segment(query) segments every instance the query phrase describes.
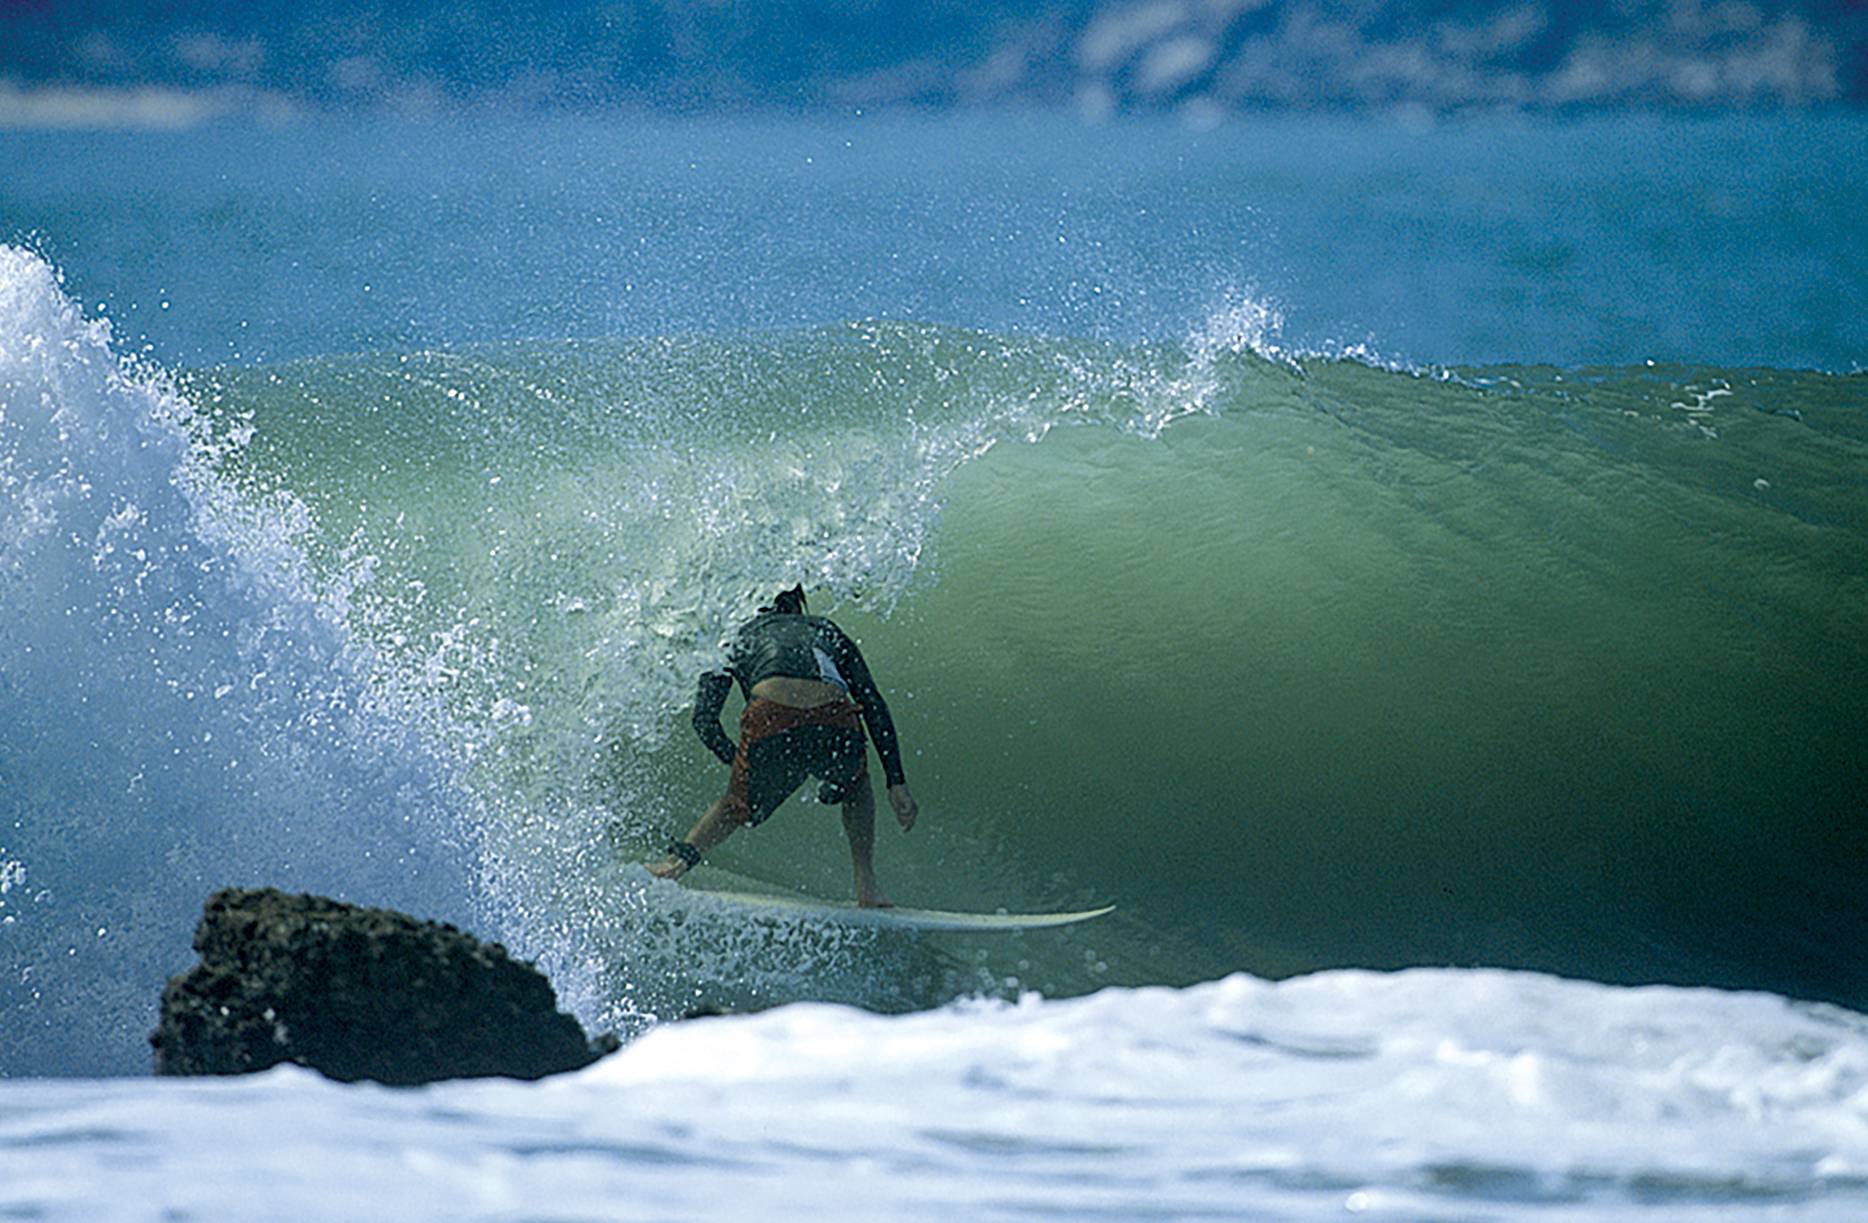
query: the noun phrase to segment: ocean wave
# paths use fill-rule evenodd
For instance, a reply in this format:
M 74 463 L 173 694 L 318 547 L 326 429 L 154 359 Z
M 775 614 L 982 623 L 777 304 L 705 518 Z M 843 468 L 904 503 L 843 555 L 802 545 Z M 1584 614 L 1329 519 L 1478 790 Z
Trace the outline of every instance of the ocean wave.
M 7 672 L 9 800 L 25 839 L 0 838 L 8 905 L 39 983 L 12 997 L 27 1065 L 94 1065 L 44 1033 L 108 993 L 117 1058 L 208 888 L 233 881 L 305 886 L 470 918 L 548 970 L 588 1025 L 633 1030 L 704 1001 L 762 1005 L 818 996 L 901 1010 L 968 994 L 1192 983 L 1243 968 L 1271 978 L 1344 965 L 1486 964 L 1621 981 L 1732 985 L 1855 1004 L 1868 994 L 1851 937 L 1863 904 L 1851 867 L 1868 649 L 1863 633 L 1862 379 L 1783 371 L 1671 367 L 1406 369 L 1285 349 L 1271 308 L 1246 300 L 1177 343 L 1117 345 L 878 320 L 764 335 L 564 341 L 338 356 L 162 377 L 126 368 L 34 257 L 12 253 L 2 287 L 7 656 L 36 660 Z M 708 930 L 626 869 L 704 809 L 723 779 L 684 728 L 692 684 L 738 616 L 797 579 L 860 640 L 893 703 L 926 819 L 880 852 L 892 895 L 931 908 L 1120 908 L 1093 927 L 1008 942 L 775 942 L 755 929 Z M 722 847 L 721 867 L 827 895 L 847 888 L 836 821 L 804 804 Z M 128 951 L 106 965 L 79 936 Z

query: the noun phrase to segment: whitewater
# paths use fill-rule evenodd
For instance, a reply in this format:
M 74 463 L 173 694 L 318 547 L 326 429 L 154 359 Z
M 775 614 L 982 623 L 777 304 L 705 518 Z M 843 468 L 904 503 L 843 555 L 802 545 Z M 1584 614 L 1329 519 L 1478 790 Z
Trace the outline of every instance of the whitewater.
M 1069 1001 L 967 1004 L 892 1019 L 820 1004 L 662 1027 L 587 1071 L 537 1084 L 459 1082 L 415 1090 L 336 1085 L 293 1067 L 234 1082 L 37 1081 L 10 1086 L 0 1134 L 10 1164 L 0 1204 L 31 1218 L 658 1219 L 816 1216 L 909 1219 L 1351 1217 L 1388 1218 L 1857 1218 L 1868 1196 L 1868 1031 L 1859 1015 L 1762 996 L 1669 989 L 1619 990 L 1520 974 L 1418 970 L 1392 975 L 1337 971 L 1274 985 L 1241 975 L 1183 990 L 1113 990 Z
M 1288 130 L 1226 154 L 1222 135 L 1092 133 L 1020 119 L 1051 139 L 1016 178 L 992 167 L 993 132 L 963 121 L 901 124 L 892 134 L 951 172 L 924 200 L 895 151 L 845 150 L 833 128 L 448 128 L 385 161 L 383 132 L 321 128 L 277 169 L 250 159 L 264 138 L 239 129 L 180 136 L 148 182 L 177 228 L 146 242 L 143 196 L 109 177 L 118 138 L 16 134 L 0 150 L 37 171 L 0 187 L 0 1215 L 37 1218 L 1208 1218 L 1858 1218 L 1868 1206 L 1868 982 L 1859 950 L 1868 688 L 1868 402 L 1848 259 L 1864 210 L 1826 173 L 1744 165 L 1740 178 L 1796 183 L 1817 268 L 1760 202 L 1716 207 L 1666 293 L 1652 292 L 1672 227 L 1597 287 L 1599 314 L 1524 288 L 1637 240 L 1528 193 L 1509 215 L 1566 250 L 1483 237 L 1439 269 L 1484 306 L 1383 297 L 1419 252 L 1370 252 L 1365 314 L 1340 297 L 1345 250 L 1296 226 L 1283 303 L 1215 271 L 1292 225 L 1265 160 L 1328 200 L 1341 165 Z M 212 889 L 272 884 L 455 922 L 539 962 L 568 1010 L 626 1045 L 586 1071 L 536 1084 L 338 1085 L 291 1066 L 235 1082 L 146 1079 L 155 1004 Z M 1119 908 L 1084 927 L 995 938 L 860 931 L 737 915 L 635 867 L 709 802 L 721 780 L 685 727 L 693 681 L 739 616 L 794 579 L 860 640 L 894 707 L 924 825 L 878 847 L 885 886 L 903 903 L 982 910 Z M 1651 201 L 1637 125 L 1551 132 L 1449 132 L 1441 145 L 1502 176 L 1596 175 L 1605 200 Z M 827 896 L 848 886 L 836 818 L 804 798 L 700 868 Z M 1410 215 L 1436 152 L 1325 126 L 1317 143 L 1371 147 Z M 1130 140 L 1127 177 L 1046 185 L 1035 170 Z M 704 232 L 682 236 L 642 165 L 700 182 Z M 1744 124 L 1674 132 L 1685 150 L 1771 144 Z M 1376 321 L 1387 340 L 1316 335 L 1317 314 Z M 856 214 L 806 234 L 814 203 L 847 192 Z M 926 208 L 943 223 L 880 233 L 869 222 Z M 323 213 L 368 222 L 361 246 L 313 223 Z M 1496 306 L 1517 296 L 1526 333 L 1502 343 Z M 587 208 L 603 174 L 638 207 Z M 474 207 L 452 187 L 465 163 L 485 172 Z M 991 207 L 951 209 L 981 183 L 1003 189 Z M 1571 159 L 1532 168 L 1513 139 Z

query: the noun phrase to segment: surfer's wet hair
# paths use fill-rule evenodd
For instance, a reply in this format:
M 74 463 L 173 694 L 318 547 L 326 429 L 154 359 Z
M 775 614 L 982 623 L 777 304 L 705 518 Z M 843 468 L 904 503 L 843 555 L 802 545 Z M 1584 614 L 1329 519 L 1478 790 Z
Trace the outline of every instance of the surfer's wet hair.
M 806 610 L 805 595 L 803 585 L 799 584 L 789 589 L 781 590 L 774 598 L 770 610 L 783 614 L 804 614 Z

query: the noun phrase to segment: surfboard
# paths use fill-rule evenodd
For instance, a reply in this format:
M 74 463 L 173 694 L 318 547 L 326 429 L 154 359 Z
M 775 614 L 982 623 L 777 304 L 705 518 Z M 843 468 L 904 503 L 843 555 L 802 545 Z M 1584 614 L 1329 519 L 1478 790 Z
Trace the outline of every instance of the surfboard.
M 1113 904 L 1080 911 L 1033 913 L 947 911 L 899 906 L 888 908 L 863 908 L 850 901 L 836 901 L 776 890 L 763 881 L 740 876 L 709 866 L 703 872 L 710 879 L 727 881 L 728 887 L 698 886 L 687 878 L 677 885 L 654 880 L 652 884 L 679 888 L 682 894 L 746 911 L 750 917 L 758 915 L 819 921 L 857 928 L 893 928 L 925 931 L 1012 932 L 1062 926 L 1094 919 L 1115 910 Z M 748 885 L 773 890 L 747 891 Z
M 1057 927 L 1095 919 L 1114 910 L 1113 904 L 1083 911 L 1039 913 L 985 913 L 936 910 L 898 906 L 890 908 L 865 908 L 848 901 L 827 901 L 813 898 L 691 888 L 690 892 L 752 911 L 787 915 L 856 927 L 911 929 L 929 931 L 1006 932 Z

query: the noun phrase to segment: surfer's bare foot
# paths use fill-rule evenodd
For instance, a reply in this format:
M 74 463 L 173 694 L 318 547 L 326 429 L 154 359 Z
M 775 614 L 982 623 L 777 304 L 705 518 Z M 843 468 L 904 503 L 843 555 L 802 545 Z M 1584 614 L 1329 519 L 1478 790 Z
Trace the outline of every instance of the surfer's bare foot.
M 658 862 L 644 864 L 646 869 L 655 877 L 673 880 L 681 877 L 689 870 L 700 863 L 706 850 L 722 841 L 730 828 L 723 831 L 716 827 L 724 799 L 713 807 L 686 840 L 676 840 L 669 843 L 667 856 Z
M 888 908 L 895 907 L 894 902 L 883 893 L 873 883 L 866 887 L 859 887 L 857 899 L 860 907 L 869 908 Z

